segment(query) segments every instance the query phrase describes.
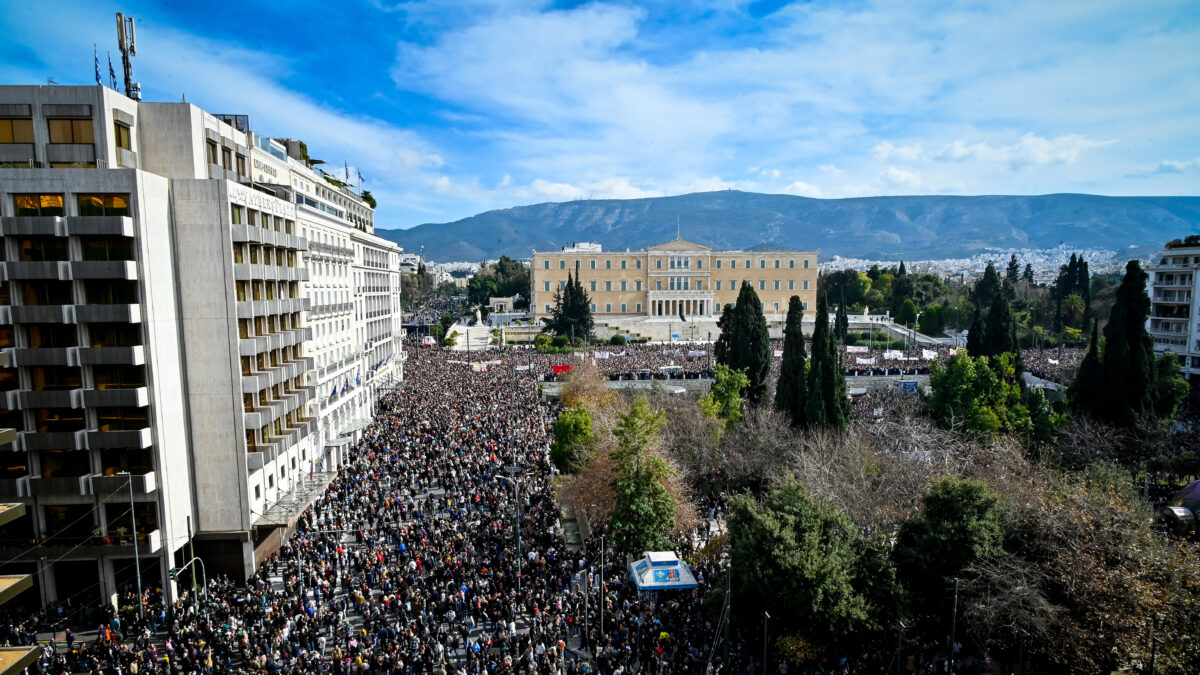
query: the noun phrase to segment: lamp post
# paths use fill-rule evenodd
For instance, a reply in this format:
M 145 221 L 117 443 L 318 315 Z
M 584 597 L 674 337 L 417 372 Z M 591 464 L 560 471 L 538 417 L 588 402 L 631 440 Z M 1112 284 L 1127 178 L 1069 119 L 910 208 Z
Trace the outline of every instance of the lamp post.
M 768 621 L 770 618 L 769 612 L 764 611 L 763 616 L 763 675 L 767 675 L 767 656 L 768 634 Z
M 135 562 L 139 616 L 140 619 L 144 619 L 144 606 L 142 592 L 142 583 L 140 567 L 140 557 L 137 536 L 136 518 L 132 480 L 132 474 L 127 471 L 116 473 L 116 475 L 126 475 L 129 493 L 130 503 L 130 511 Z
M 520 596 L 522 589 L 522 557 L 520 507 L 520 496 L 518 490 L 519 482 L 516 475 L 521 469 L 515 466 L 508 466 L 504 469 L 509 475 L 508 479 L 512 481 L 514 490 L 515 512 L 515 533 L 517 560 L 517 584 L 518 596 Z

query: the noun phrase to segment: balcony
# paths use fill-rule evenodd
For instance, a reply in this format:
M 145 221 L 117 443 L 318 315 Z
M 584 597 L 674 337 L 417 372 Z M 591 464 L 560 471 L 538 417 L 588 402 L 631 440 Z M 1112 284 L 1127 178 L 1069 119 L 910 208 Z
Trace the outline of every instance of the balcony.
M 45 478 L 38 476 L 30 476 L 29 481 L 29 488 L 32 495 L 41 497 L 60 496 L 86 496 L 92 494 L 92 484 L 90 475 L 75 477 L 65 477 Z
M 88 407 L 144 407 L 149 405 L 148 388 L 144 386 L 127 388 L 89 389 L 82 390 L 84 405 Z
M 30 476 L 22 476 L 15 478 L 8 478 L 0 479 L 0 498 L 13 499 L 28 498 L 32 496 L 29 484 Z
M 152 432 L 150 428 L 145 427 L 140 429 L 103 431 L 95 429 L 87 429 L 87 447 L 92 448 L 112 447 L 119 448 L 125 447 L 142 448 L 152 447 Z
M 51 163 L 78 164 L 92 164 L 96 163 L 95 145 L 90 143 L 48 143 L 45 148 L 46 154 L 46 161 Z
M 0 230 L 4 236 L 20 236 L 24 235 L 45 236 L 67 236 L 66 219 L 60 216 L 25 216 L 23 217 L 6 217 L 0 218 Z
M 88 304 L 84 305 L 76 305 L 74 309 L 75 320 L 81 323 L 101 322 L 106 323 L 142 323 L 142 314 L 139 304 Z
M 63 366 L 76 365 L 71 357 L 72 348 L 64 347 L 57 348 L 16 348 L 11 350 L 11 356 L 12 366 L 26 367 L 37 366 Z
M 74 348 L 77 353 L 77 361 L 79 365 L 145 365 L 145 350 L 143 345 L 134 345 L 132 346 L 106 347 L 80 347 Z
M 116 236 L 131 237 L 136 236 L 132 217 L 125 216 L 71 216 L 66 218 L 66 232 L 72 236 Z
M 86 429 L 76 431 L 61 431 L 47 432 L 25 431 L 19 432 L 17 441 L 14 445 L 14 450 L 28 451 L 54 449 L 89 449 L 88 438 Z
M 74 389 L 44 390 L 16 390 L 7 392 L 7 404 L 10 409 L 61 408 L 77 409 L 83 407 L 83 389 Z
M 154 493 L 157 489 L 156 473 L 152 470 L 144 474 L 135 474 L 131 476 L 121 475 L 113 475 L 109 476 L 98 474 L 91 476 L 93 494 L 104 496 L 119 493 L 128 494 L 131 480 L 134 495 L 148 495 Z
M 44 558 L 56 558 L 95 559 L 100 553 L 123 557 L 132 557 L 134 552 L 133 545 L 133 537 L 126 533 L 112 532 L 107 535 L 75 536 L 61 534 L 51 538 L 45 535 L 39 539 L 10 542 L 0 552 L 15 561 L 31 562 Z M 162 549 L 162 539 L 160 530 L 156 529 L 149 532 L 139 531 L 137 535 L 139 554 L 144 555 L 155 553 Z
M 1192 300 L 1192 293 L 1189 291 L 1164 291 L 1156 289 L 1154 295 L 1154 301 L 1158 303 L 1167 303 L 1190 304 Z
M 138 280 L 137 265 L 135 261 L 127 260 L 120 260 L 116 261 L 71 261 L 70 266 L 71 278 L 80 280 L 95 279 L 109 279 Z
M 10 323 L 41 323 L 70 324 L 76 322 L 74 305 L 14 305 L 10 307 Z
M 1 264 L 6 280 L 65 280 L 70 279 L 70 263 L 66 261 L 8 261 Z

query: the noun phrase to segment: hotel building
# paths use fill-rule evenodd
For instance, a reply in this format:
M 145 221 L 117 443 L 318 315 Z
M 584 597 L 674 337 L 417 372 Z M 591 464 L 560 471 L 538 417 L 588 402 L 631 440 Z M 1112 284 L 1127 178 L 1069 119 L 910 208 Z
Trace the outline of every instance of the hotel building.
M 598 244 L 577 245 L 554 252 L 533 252 L 531 268 L 531 307 L 537 318 L 548 318 L 552 312 L 555 294 L 564 287 L 568 276 L 577 270 L 585 291 L 590 296 L 593 315 L 597 321 L 635 317 L 677 319 L 681 314 L 689 319 L 716 319 L 727 304 L 735 303 L 742 283 L 749 283 L 756 291 L 768 321 L 780 321 L 785 317 L 790 296 L 799 296 L 805 307 L 815 306 L 817 281 L 817 253 L 782 250 L 743 251 L 714 251 L 709 247 L 679 239 L 637 251 L 604 252 Z
M 373 381 L 380 368 L 368 370 L 396 352 L 395 334 L 366 350 L 353 336 L 362 329 L 351 310 L 354 237 L 362 237 L 362 247 L 398 261 L 399 249 L 371 234 L 373 212 L 349 189 L 327 182 L 279 143 L 254 134 L 243 116 L 214 116 L 188 103 L 138 103 L 102 86 L 10 86 L 0 87 L 0 356 L 0 426 L 17 429 L 16 440 L 0 447 L 0 496 L 26 504 L 29 517 L 0 528 L 0 553 L 12 560 L 0 573 L 30 573 L 41 601 L 93 602 L 134 586 L 139 557 L 143 587 L 177 591 L 167 571 L 199 554 L 209 570 L 243 577 L 290 535 L 300 514 L 333 477 L 355 422 L 370 417 L 372 389 L 352 385 Z M 321 390 L 340 377 L 339 407 L 323 405 Z

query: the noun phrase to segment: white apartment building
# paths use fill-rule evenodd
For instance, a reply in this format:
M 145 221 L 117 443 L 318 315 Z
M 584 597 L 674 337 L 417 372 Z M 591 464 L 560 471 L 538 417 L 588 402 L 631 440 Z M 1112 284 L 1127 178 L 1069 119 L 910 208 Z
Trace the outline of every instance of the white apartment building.
M 372 332 L 367 318 L 356 320 L 355 299 L 356 237 L 366 237 L 371 251 L 385 252 L 398 294 L 398 248 L 369 234 L 373 213 L 350 191 L 330 185 L 270 140 L 253 134 L 245 118 L 213 116 L 188 103 L 138 103 L 102 86 L 0 86 L 0 419 L 0 426 L 18 429 L 17 439 L 0 451 L 0 495 L 25 504 L 31 517 L 0 527 L 0 554 L 8 561 L 0 573 L 30 573 L 41 601 L 110 599 L 136 582 L 139 557 L 143 588 L 161 587 L 176 593 L 167 571 L 197 554 L 205 560 L 209 572 L 244 576 L 294 531 L 298 517 L 335 476 L 344 446 L 355 438 L 375 403 L 367 369 L 390 356 L 398 377 L 396 336 L 368 347 L 357 335 Z M 340 389 L 335 406 L 323 404 L 335 379 L 361 386 Z
M 1165 247 L 1157 261 L 1148 266 L 1151 309 L 1147 329 L 1153 340 L 1156 353 L 1174 353 L 1180 357 L 1183 375 L 1194 387 L 1200 380 L 1200 293 L 1200 236 L 1192 235 L 1183 240 L 1170 243 Z

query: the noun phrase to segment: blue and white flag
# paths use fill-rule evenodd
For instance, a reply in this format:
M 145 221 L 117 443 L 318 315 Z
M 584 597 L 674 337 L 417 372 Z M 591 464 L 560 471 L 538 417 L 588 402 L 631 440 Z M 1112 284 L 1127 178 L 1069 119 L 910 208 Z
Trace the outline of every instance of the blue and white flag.
M 100 66 L 98 58 L 98 53 L 96 49 L 96 45 L 94 43 L 94 53 L 95 75 L 96 85 L 103 85 L 101 74 Z
M 108 59 L 109 79 L 109 87 L 115 90 L 116 88 L 116 76 L 111 57 L 111 52 L 107 52 Z

